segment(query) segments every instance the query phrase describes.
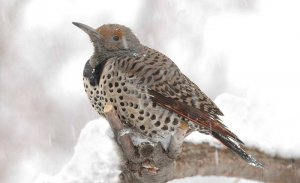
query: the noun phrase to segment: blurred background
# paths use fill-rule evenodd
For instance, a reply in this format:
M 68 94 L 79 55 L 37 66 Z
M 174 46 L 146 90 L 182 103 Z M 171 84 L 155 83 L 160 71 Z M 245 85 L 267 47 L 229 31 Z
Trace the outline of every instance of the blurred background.
M 0 182 L 32 182 L 40 173 L 55 174 L 69 159 L 73 152 L 73 147 L 83 126 L 89 121 L 99 117 L 90 105 L 83 88 L 82 75 L 84 64 L 92 54 L 93 48 L 86 34 L 71 24 L 72 21 L 82 22 L 95 28 L 106 23 L 119 23 L 130 27 L 136 34 L 142 43 L 166 54 L 176 63 L 183 72 L 199 85 L 201 89 L 213 99 L 220 97 L 217 101 L 224 101 L 220 96 L 228 95 L 244 101 L 248 114 L 242 122 L 255 124 L 251 130 L 264 129 L 261 133 L 255 134 L 256 141 L 249 140 L 248 145 L 260 148 L 258 141 L 265 138 L 264 142 L 277 141 L 274 146 L 270 145 L 264 150 L 272 154 L 287 157 L 300 157 L 300 145 L 294 136 L 299 133 L 298 107 L 300 88 L 299 64 L 300 60 L 300 14 L 298 1 L 262 0 L 192 0 L 188 1 L 174 0 L 131 0 L 127 1 L 73 0 L 0 0 L 0 166 Z M 237 132 L 240 137 L 250 139 L 242 133 Z M 226 123 L 230 128 L 230 120 Z

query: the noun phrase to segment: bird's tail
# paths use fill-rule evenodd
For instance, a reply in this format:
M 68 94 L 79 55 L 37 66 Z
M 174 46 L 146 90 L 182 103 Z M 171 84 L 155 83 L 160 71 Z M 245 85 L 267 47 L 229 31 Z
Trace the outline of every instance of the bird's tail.
M 262 168 L 264 166 L 255 160 L 252 156 L 247 154 L 239 145 L 244 143 L 232 132 L 223 124 L 221 122 L 218 116 L 210 114 L 204 111 L 202 111 L 177 100 L 174 100 L 163 95 L 153 90 L 148 89 L 148 93 L 152 96 L 152 101 L 156 103 L 164 108 L 176 113 L 181 116 L 188 120 L 197 124 L 203 129 L 207 132 L 201 132 L 210 134 L 219 140 L 251 165 Z
M 237 154 L 249 164 L 256 167 L 262 168 L 265 167 L 254 158 L 250 155 L 245 152 L 246 151 L 242 149 L 239 143 L 239 142 L 236 141 L 227 136 L 224 136 L 219 133 L 212 131 L 211 133 L 213 137 L 214 137 L 224 144 L 226 146 L 231 149 L 231 150 Z

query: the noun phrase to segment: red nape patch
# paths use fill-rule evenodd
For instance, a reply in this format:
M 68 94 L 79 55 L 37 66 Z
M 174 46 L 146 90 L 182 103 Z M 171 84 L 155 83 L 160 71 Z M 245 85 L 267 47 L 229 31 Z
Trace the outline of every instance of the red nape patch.
M 106 25 L 104 25 L 95 30 L 98 32 L 104 37 L 107 38 L 115 36 L 119 36 L 117 37 L 122 38 L 123 34 L 123 30 L 121 28 L 114 26 Z

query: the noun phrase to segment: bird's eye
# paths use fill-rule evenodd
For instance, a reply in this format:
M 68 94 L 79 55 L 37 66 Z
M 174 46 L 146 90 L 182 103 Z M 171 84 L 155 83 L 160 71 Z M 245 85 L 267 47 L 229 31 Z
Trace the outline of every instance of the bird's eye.
M 116 41 L 118 41 L 120 39 L 116 34 L 114 37 L 113 35 L 113 40 Z

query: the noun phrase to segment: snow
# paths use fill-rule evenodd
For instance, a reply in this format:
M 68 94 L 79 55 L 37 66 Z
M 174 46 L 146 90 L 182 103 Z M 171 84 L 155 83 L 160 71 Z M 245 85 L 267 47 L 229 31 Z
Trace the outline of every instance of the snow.
M 106 120 L 102 118 L 95 120 L 88 123 L 81 132 L 80 136 L 74 150 L 74 154 L 67 164 L 63 167 L 61 171 L 54 176 L 52 176 L 45 174 L 40 174 L 33 183 L 71 183 L 75 182 L 80 183 L 113 183 L 117 182 L 120 171 L 118 168 L 119 166 L 120 159 L 118 155 L 118 149 L 113 139 L 113 134 Z

